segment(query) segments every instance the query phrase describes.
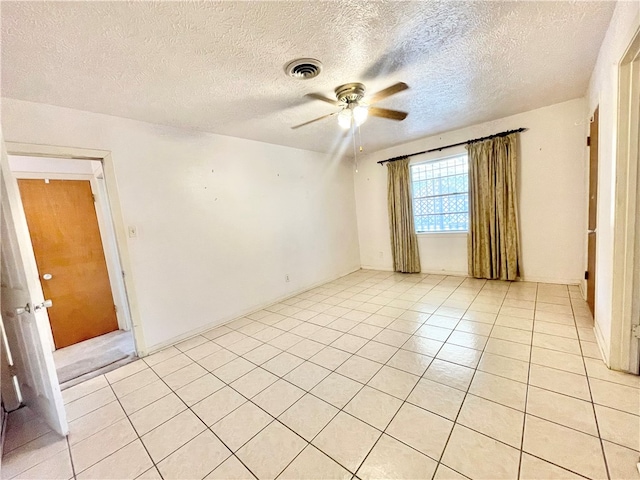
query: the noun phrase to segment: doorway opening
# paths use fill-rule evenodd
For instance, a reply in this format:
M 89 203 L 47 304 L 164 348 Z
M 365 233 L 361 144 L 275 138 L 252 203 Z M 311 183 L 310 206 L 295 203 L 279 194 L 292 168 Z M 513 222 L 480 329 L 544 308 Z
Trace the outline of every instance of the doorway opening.
M 10 154 L 8 158 L 11 173 L 16 178 L 34 252 L 40 283 L 46 299 L 53 303 L 48 309 L 49 325 L 49 345 L 52 352 L 60 386 L 64 389 L 135 360 L 136 350 L 129 305 L 104 176 L 102 161 L 97 159 L 74 159 Z

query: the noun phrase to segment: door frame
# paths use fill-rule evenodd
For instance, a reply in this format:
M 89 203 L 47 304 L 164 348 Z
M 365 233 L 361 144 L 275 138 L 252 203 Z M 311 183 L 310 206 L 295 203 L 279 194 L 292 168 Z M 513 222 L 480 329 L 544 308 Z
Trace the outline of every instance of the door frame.
M 105 180 L 99 176 L 104 176 L 102 171 L 92 174 L 57 173 L 39 172 L 28 172 L 16 170 L 11 173 L 18 179 L 39 179 L 89 181 L 95 200 L 95 207 L 99 231 L 102 242 L 113 299 L 116 306 L 116 314 L 119 330 L 131 331 L 131 320 L 127 304 L 126 291 L 121 271 L 121 264 L 118 253 L 113 226 L 106 191 L 100 188 L 100 184 Z M 56 349 L 52 343 L 52 350 Z
M 588 140 L 589 150 L 588 158 L 587 211 L 586 261 L 584 295 L 592 315 L 595 319 L 596 309 L 597 278 L 596 271 L 597 243 L 597 221 L 598 199 L 598 190 L 599 182 L 598 178 L 599 144 L 599 105 L 596 105 L 589 122 Z M 592 190 L 595 190 L 595 202 L 591 201 Z M 595 173 L 593 170 L 595 162 Z M 590 294 L 594 296 L 591 299 Z
M 638 138 L 640 134 L 640 27 L 634 35 L 618 66 L 618 100 L 615 204 L 614 217 L 613 280 L 613 304 L 611 328 L 610 368 L 638 374 L 640 366 L 640 351 L 638 338 L 634 338 L 632 330 L 640 321 L 640 224 L 638 207 L 640 200 L 638 193 L 640 186 L 640 147 Z
M 100 161 L 102 165 L 104 180 L 104 187 L 107 197 L 113 231 L 115 235 L 115 244 L 122 272 L 123 285 L 126 298 L 125 307 L 128 311 L 136 352 L 139 357 L 145 356 L 147 351 L 132 274 L 131 259 L 128 247 L 126 229 L 121 209 L 113 160 L 110 151 L 71 147 L 44 145 L 14 142 L 5 142 L 8 155 Z M 14 172 L 8 172 L 12 177 L 17 182 Z M 47 178 L 54 178 L 53 174 Z

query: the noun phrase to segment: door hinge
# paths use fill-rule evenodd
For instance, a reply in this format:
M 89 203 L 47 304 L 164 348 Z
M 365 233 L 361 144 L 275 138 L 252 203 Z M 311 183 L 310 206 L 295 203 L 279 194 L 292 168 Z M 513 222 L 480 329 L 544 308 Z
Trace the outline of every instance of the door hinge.
M 587 145 L 588 147 L 591 146 L 591 138 L 589 135 L 587 138 Z
M 584 279 L 587 280 L 589 279 L 589 273 L 590 272 L 586 271 L 584 273 Z
M 95 194 L 92 194 L 92 199 L 95 204 L 96 200 Z
M 118 310 L 117 307 L 118 306 L 114 305 L 114 312 L 116 312 L 117 314 Z
M 13 376 L 17 376 L 18 373 L 15 365 L 14 364 L 10 364 L 9 366 L 8 364 L 8 370 L 10 375 Z
M 633 325 L 632 328 L 632 337 L 635 338 L 639 338 L 640 340 L 640 325 Z

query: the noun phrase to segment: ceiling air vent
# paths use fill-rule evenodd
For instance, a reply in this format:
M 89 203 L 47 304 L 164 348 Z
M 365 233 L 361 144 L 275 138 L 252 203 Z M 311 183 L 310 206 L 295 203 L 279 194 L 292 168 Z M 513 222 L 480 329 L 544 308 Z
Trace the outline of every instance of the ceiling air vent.
M 295 79 L 304 80 L 314 78 L 319 75 L 322 69 L 322 65 L 320 61 L 310 58 L 303 58 L 301 59 L 297 59 L 289 63 L 285 68 L 287 75 Z

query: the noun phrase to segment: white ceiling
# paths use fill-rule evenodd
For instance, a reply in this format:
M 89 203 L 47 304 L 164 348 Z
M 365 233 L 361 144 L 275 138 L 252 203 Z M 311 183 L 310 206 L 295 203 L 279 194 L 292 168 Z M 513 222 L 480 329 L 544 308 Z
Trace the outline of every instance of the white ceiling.
M 361 80 L 371 93 L 402 80 L 412 88 L 381 102 L 376 106 L 409 111 L 409 117 L 401 123 L 372 117 L 362 128 L 362 140 L 368 152 L 430 135 L 583 96 L 615 4 L 611 2 L 384 2 L 345 0 L 324 2 L 118 2 L 2 2 L 2 96 L 45 103 L 319 151 L 335 152 L 340 142 L 346 143 L 334 117 L 294 131 L 289 127 L 334 111 L 331 105 L 304 98 L 305 93 L 316 92 L 332 97 L 335 86 Z M 298 57 L 314 57 L 324 62 L 323 74 L 305 82 L 284 76 L 284 64 Z

